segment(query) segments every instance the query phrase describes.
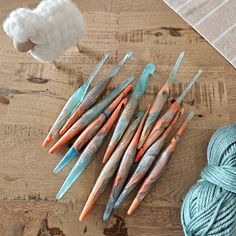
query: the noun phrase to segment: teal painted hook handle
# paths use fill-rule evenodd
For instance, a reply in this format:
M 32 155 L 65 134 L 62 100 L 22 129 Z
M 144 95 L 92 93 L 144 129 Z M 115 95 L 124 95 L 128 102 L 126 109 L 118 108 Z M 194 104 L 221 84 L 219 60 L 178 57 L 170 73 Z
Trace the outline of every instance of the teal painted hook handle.
M 151 63 L 150 63 L 146 65 L 140 77 L 139 81 L 138 81 L 134 90 L 134 94 L 141 94 L 143 95 L 146 89 L 148 84 L 148 80 L 149 76 L 154 74 L 155 70 L 155 65 Z

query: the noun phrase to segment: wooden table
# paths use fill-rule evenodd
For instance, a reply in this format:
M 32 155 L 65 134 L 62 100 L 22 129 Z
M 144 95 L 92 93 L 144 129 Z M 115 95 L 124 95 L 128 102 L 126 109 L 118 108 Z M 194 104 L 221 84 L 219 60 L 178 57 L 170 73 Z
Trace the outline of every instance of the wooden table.
M 93 236 L 97 235 L 146 236 L 151 235 L 162 236 L 183 235 L 179 217 L 182 200 L 187 190 L 199 177 L 200 172 L 206 162 L 206 152 L 208 141 L 215 130 L 219 127 L 236 121 L 236 73 L 232 66 L 178 16 L 161 1 L 155 0 L 119 0 L 115 1 L 105 0 L 77 0 L 79 5 L 85 16 L 87 24 L 87 35 L 80 44 L 80 53 L 75 46 L 67 51 L 64 56 L 58 59 L 60 69 L 56 69 L 53 65 L 40 63 L 32 59 L 30 55 L 20 54 L 14 49 L 11 41 L 1 30 L 0 35 L 0 142 L 0 235 L 8 236 L 12 235 L 35 236 L 57 235 L 76 236 L 80 235 Z M 153 61 L 156 65 L 157 71 L 150 81 L 149 86 L 140 106 L 141 110 L 154 99 L 156 93 L 167 77 L 180 51 L 186 51 L 185 59 L 176 78 L 172 95 L 179 95 L 188 81 L 200 67 L 205 72 L 184 101 L 184 106 L 189 110 L 196 111 L 196 117 L 189 126 L 177 150 L 169 164 L 163 176 L 132 217 L 125 216 L 127 209 L 134 195 L 115 213 L 108 222 L 103 222 L 101 218 L 110 189 L 103 195 L 85 221 L 79 224 L 78 218 L 102 166 L 100 161 L 104 151 L 103 149 L 96 159 L 62 199 L 58 203 L 54 197 L 67 175 L 73 163 L 56 175 L 52 175 L 52 170 L 66 151 L 67 147 L 52 157 L 41 146 L 42 141 L 66 100 L 88 75 L 105 52 L 110 50 L 111 56 L 98 77 L 105 75 L 119 60 L 127 49 L 133 50 L 134 55 L 110 85 L 109 90 L 119 84 L 122 79 L 132 73 L 138 78 L 145 64 Z M 0 2 L 1 20 L 12 10 L 20 6 L 34 7 L 38 1 L 34 0 L 9 0 Z

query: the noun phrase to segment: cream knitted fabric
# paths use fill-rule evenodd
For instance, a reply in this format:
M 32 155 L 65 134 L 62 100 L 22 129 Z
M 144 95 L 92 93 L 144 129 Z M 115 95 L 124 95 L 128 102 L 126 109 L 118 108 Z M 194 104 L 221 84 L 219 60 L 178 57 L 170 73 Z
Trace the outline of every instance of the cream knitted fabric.
M 32 56 L 41 61 L 45 61 L 49 62 L 54 60 L 63 54 L 65 50 L 79 42 L 79 40 L 83 37 L 85 29 L 85 23 L 82 14 L 75 4 L 74 4 L 69 0 L 43 0 L 35 9 L 19 8 L 12 12 L 4 22 L 3 27 L 8 36 L 20 43 L 27 42 L 28 40 L 32 41 L 35 45 L 30 51 Z

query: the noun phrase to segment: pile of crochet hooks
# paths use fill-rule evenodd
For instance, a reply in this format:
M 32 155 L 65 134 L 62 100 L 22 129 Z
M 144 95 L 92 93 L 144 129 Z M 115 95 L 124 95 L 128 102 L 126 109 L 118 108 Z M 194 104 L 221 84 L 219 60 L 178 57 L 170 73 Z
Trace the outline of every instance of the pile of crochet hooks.
M 80 222 L 85 218 L 96 202 L 98 198 L 104 191 L 113 178 L 112 189 L 104 212 L 103 219 L 107 220 L 111 214 L 112 210 L 118 208 L 127 197 L 135 188 L 139 184 L 141 184 L 136 196 L 127 212 L 130 216 L 150 190 L 153 184 L 161 175 L 177 146 L 185 130 L 187 125 L 194 116 L 193 112 L 190 112 L 172 137 L 171 136 L 178 120 L 183 116 L 186 112 L 182 105 L 183 100 L 188 92 L 200 76 L 201 69 L 192 79 L 179 97 L 166 109 L 175 77 L 184 56 L 183 51 L 179 56 L 166 81 L 158 92 L 152 105 L 147 107 L 146 111 L 138 110 L 139 104 L 148 86 L 149 78 L 155 73 L 155 65 L 150 63 L 145 66 L 134 88 L 132 84 L 134 76 L 129 76 L 109 94 L 102 98 L 102 96 L 114 76 L 118 73 L 125 63 L 127 59 L 132 56 L 132 52 L 128 51 L 117 65 L 101 80 L 91 89 L 89 89 L 91 83 L 109 56 L 107 52 L 84 83 L 74 94 L 73 94 L 65 105 L 48 134 L 43 143 L 44 148 L 54 140 L 57 135 L 61 136 L 49 151 L 50 154 L 58 150 L 73 139 L 76 139 L 71 147 L 55 168 L 53 173 L 57 173 L 64 167 L 74 158 L 78 158 L 75 164 L 56 196 L 58 200 L 61 198 L 97 155 L 113 127 L 115 127 L 102 161 L 104 165 L 90 194 L 80 216 Z M 138 163 L 134 171 L 131 171 L 134 163 Z M 172 140 L 168 143 L 168 139 Z

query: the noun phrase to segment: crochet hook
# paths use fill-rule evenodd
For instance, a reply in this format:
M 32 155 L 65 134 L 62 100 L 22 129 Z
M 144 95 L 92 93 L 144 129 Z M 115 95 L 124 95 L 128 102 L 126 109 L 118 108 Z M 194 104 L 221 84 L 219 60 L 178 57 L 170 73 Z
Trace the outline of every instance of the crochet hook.
M 140 100 L 144 93 L 147 87 L 150 75 L 154 73 L 155 69 L 155 65 L 153 64 L 147 64 L 144 69 L 133 91 L 129 100 L 120 117 L 118 121 L 110 141 L 108 147 L 104 156 L 103 163 L 107 162 L 118 143 L 128 126 L 139 104 Z
M 65 193 L 81 174 L 93 159 L 96 155 L 100 149 L 112 127 L 116 121 L 120 113 L 120 111 L 123 106 L 123 105 L 127 103 L 127 98 L 124 98 L 120 103 L 111 116 L 105 124 L 98 132 L 84 149 L 75 165 L 66 179 L 58 193 L 56 197 L 58 201 Z
M 89 124 L 79 136 L 73 145 L 68 151 L 66 154 L 58 164 L 54 170 L 54 174 L 60 171 L 70 160 L 76 156 L 78 156 L 79 150 L 87 143 L 91 140 L 107 119 L 112 113 L 119 104 L 123 98 L 127 95 L 132 87 L 132 85 L 130 85 L 125 89 L 124 89 L 116 99 L 107 107 L 105 111 L 104 111 L 90 124 Z
M 108 184 L 111 180 L 114 174 L 126 149 L 134 135 L 142 118 L 144 114 L 143 110 L 137 114 L 137 115 L 136 119 L 130 124 L 114 152 L 113 153 L 111 157 L 108 161 L 104 166 L 91 192 L 87 201 L 79 218 L 81 222 L 87 215 L 92 208 L 95 203 L 97 199 L 103 192 L 106 188 Z
M 129 215 L 131 215 L 141 202 L 150 190 L 154 182 L 159 178 L 166 166 L 177 146 L 189 121 L 193 118 L 194 113 L 191 112 L 187 117 L 186 119 L 179 129 L 176 134 L 172 139 L 170 143 L 164 150 L 156 161 L 153 168 L 146 178 L 145 179 L 140 188 L 127 213 Z
M 115 203 L 121 191 L 128 176 L 129 172 L 134 160 L 134 158 L 136 154 L 139 140 L 142 130 L 144 124 L 148 114 L 150 107 L 151 106 L 149 106 L 140 123 L 138 128 L 131 141 L 125 152 L 124 156 L 123 156 L 114 181 L 113 184 L 112 190 L 108 201 L 106 207 L 105 211 L 103 215 L 103 220 L 105 220 L 106 221 L 109 217 L 113 209 Z
M 132 86 L 127 86 L 133 81 L 134 77 L 130 76 L 124 81 L 115 89 L 101 101 L 88 110 L 87 112 L 83 114 L 75 124 L 61 137 L 58 141 L 49 151 L 50 154 L 54 152 L 60 148 L 62 146 L 68 142 L 74 137 L 77 135 L 93 121 L 110 103 L 127 87 L 127 91 L 131 90 Z
M 169 135 L 180 116 L 184 113 L 184 109 L 182 107 L 182 109 L 178 111 L 171 123 L 168 127 L 164 132 L 150 148 L 149 148 L 140 161 L 133 174 L 124 188 L 122 192 L 116 202 L 114 206 L 114 208 L 118 208 L 126 198 L 131 192 L 138 184 L 143 178 L 149 170 L 153 164 L 160 152 Z
M 182 93 L 170 107 L 158 121 L 157 119 L 157 121 L 147 138 L 144 144 L 137 154 L 137 159 L 140 159 L 148 148 L 153 144 L 168 126 L 171 121 L 179 108 L 180 108 L 180 104 L 181 104 L 184 98 L 188 92 L 189 91 L 200 76 L 202 72 L 202 70 L 199 70 L 198 72 L 190 82 L 186 88 Z
M 140 139 L 138 147 L 140 149 L 143 145 L 146 139 L 157 120 L 168 98 L 169 97 L 173 82 L 180 65 L 184 56 L 184 52 L 181 52 L 171 72 L 168 77 L 167 81 L 164 84 L 158 93 L 152 105 L 145 123 Z
M 78 107 L 83 100 L 91 83 L 108 57 L 109 57 L 109 53 L 106 53 L 104 56 L 95 68 L 89 77 L 83 85 L 71 96 L 65 105 L 55 122 L 49 132 L 42 145 L 45 147 L 52 141 L 55 136 L 63 126 L 69 117 L 73 114 L 74 110 Z
M 73 114 L 67 121 L 64 126 L 60 131 L 60 135 L 63 135 L 77 120 L 81 115 L 96 103 L 98 99 L 103 93 L 113 77 L 118 73 L 126 61 L 126 60 L 132 56 L 132 52 L 130 51 L 128 51 L 124 56 L 117 66 L 113 68 L 107 76 L 102 80 L 89 92 L 85 98 L 83 103 L 77 108 Z

